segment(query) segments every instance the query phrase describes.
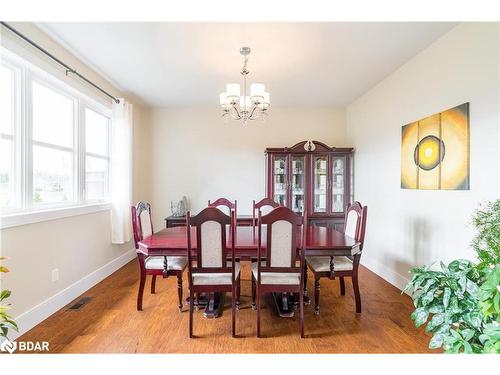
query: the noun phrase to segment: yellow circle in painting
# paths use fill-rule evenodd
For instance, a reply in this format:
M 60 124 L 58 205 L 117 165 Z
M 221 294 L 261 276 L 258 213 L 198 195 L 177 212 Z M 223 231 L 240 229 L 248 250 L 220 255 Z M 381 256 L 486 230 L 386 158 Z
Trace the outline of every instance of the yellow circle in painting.
M 423 138 L 418 144 L 415 149 L 414 156 L 416 166 L 417 165 L 421 168 L 425 170 L 431 170 L 437 166 L 444 158 L 444 153 L 445 149 L 443 141 L 438 138 L 434 136 L 430 135 Z

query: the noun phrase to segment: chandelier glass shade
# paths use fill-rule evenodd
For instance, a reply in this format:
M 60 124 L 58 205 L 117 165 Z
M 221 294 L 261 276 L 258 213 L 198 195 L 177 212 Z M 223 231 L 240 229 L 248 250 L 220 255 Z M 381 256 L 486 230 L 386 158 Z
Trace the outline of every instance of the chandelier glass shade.
M 223 111 L 222 116 L 227 119 L 231 118 L 235 120 L 242 120 L 243 124 L 246 124 L 248 120 L 264 119 L 270 106 L 270 97 L 269 92 L 265 91 L 265 86 L 261 83 L 252 83 L 250 86 L 250 95 L 247 95 L 247 75 L 250 73 L 247 67 L 248 57 L 251 51 L 249 47 L 242 47 L 239 52 L 244 58 L 244 64 L 240 73 L 243 75 L 243 91 L 241 91 L 240 84 L 236 83 L 228 83 L 226 86 L 226 91 L 220 94 L 220 105 Z

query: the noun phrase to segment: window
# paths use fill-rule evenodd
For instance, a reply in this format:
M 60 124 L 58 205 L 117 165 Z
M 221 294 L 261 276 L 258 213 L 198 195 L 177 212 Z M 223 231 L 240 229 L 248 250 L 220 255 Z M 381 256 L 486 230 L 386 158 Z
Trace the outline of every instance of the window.
M 4 64 L 0 65 L 0 133 L 0 207 L 9 208 L 14 207 L 16 203 L 15 200 L 16 196 L 15 191 L 15 153 L 16 149 L 15 144 L 15 136 L 16 128 L 15 124 L 16 118 L 16 85 L 17 73 L 15 69 Z
M 109 118 L 86 107 L 85 112 L 85 196 L 87 200 L 97 200 L 105 198 L 108 192 L 109 160 Z
M 0 206 L 2 213 L 2 227 L 6 218 L 37 212 L 46 212 L 51 210 L 85 206 L 89 204 L 106 203 L 109 199 L 110 153 L 110 108 L 88 97 L 61 81 L 5 50 L 1 50 L 2 56 L 0 71 Z
M 35 205 L 49 203 L 74 202 L 74 165 L 73 161 L 74 151 L 73 143 L 74 107 L 74 100 L 51 89 L 33 80 L 32 85 L 32 118 L 33 148 L 32 152 L 33 158 L 33 185 L 32 200 Z

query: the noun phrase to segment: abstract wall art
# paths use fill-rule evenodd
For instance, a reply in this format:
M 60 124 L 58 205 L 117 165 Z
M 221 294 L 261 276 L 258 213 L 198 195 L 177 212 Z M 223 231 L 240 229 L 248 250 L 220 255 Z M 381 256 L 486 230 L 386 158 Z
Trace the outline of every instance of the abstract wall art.
M 402 130 L 401 153 L 401 189 L 426 189 L 459 190 L 469 190 L 469 102 L 403 126 Z

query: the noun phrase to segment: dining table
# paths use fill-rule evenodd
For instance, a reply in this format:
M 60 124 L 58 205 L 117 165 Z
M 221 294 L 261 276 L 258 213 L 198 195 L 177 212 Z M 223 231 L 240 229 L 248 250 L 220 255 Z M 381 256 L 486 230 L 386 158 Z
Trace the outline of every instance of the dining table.
M 306 228 L 306 242 L 304 247 L 305 255 L 326 256 L 351 256 L 359 252 L 360 243 L 354 239 L 330 227 L 313 226 L 309 224 Z M 164 228 L 139 242 L 137 251 L 147 256 L 187 256 L 188 245 L 187 236 L 187 228 L 183 226 Z M 236 226 L 235 231 L 235 256 L 241 260 L 257 259 L 258 243 L 258 227 L 246 226 Z M 285 293 L 274 293 L 273 296 L 280 316 L 285 317 L 293 316 L 293 297 Z M 215 294 L 205 301 L 205 316 L 211 318 L 218 317 L 223 306 L 223 296 Z M 266 227 L 262 226 L 261 256 L 265 258 L 266 248 Z M 192 256 L 196 257 L 196 227 L 191 227 Z M 232 235 L 228 225 L 226 235 L 228 254 L 230 256 L 232 240 Z M 302 249 L 302 231 L 297 232 L 297 255 Z M 304 295 L 307 296 L 306 279 L 304 283 L 305 288 Z M 335 271 L 332 263 L 332 278 Z M 307 268 L 304 274 L 307 278 Z

